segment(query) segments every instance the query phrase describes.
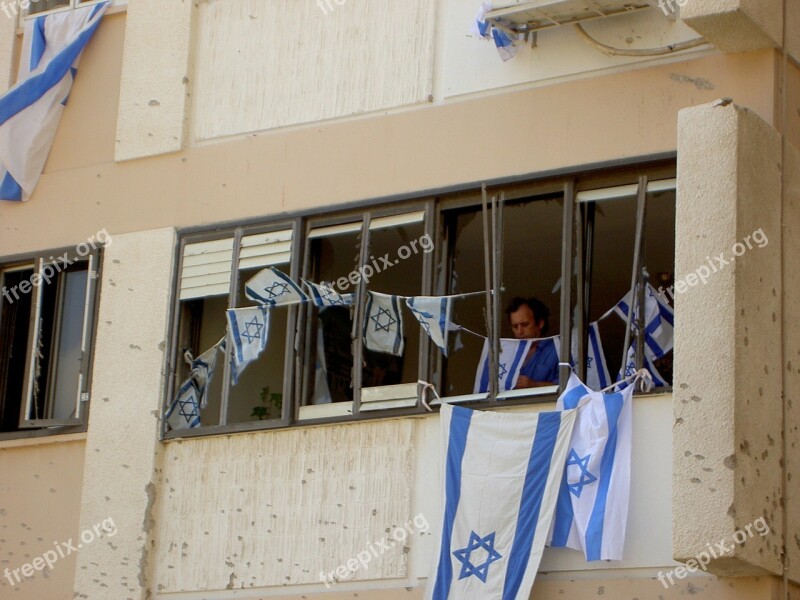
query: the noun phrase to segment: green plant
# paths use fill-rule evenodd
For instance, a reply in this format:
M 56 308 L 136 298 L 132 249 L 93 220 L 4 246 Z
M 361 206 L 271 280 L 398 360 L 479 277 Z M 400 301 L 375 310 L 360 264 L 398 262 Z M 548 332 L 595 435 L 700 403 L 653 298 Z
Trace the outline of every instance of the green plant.
M 272 418 L 280 418 L 282 411 L 282 393 L 271 393 L 269 386 L 262 388 L 259 396 L 261 404 L 254 407 L 250 417 L 256 417 L 260 420 L 266 420 Z

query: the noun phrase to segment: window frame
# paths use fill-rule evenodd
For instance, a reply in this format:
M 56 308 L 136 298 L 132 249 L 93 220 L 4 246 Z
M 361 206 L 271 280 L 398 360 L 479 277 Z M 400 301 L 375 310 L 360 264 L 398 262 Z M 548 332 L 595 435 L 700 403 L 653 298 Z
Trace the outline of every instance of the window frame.
M 289 216 L 248 220 L 242 224 L 209 230 L 196 227 L 180 231 L 176 251 L 177 264 L 175 290 L 179 289 L 181 261 L 185 244 L 226 237 L 236 231 L 277 230 L 290 222 L 296 224 L 292 240 L 291 277 L 298 282 L 300 276 L 307 279 L 312 264 L 310 231 L 360 220 L 362 240 L 359 256 L 359 266 L 369 257 L 369 224 L 372 219 L 424 210 L 423 229 L 434 241 L 434 251 L 423 255 L 422 295 L 440 295 L 448 293 L 448 278 L 451 251 L 444 229 L 446 212 L 454 209 L 480 206 L 482 201 L 480 183 L 471 183 L 454 189 L 359 203 L 298 212 Z M 643 174 L 651 183 L 676 178 L 676 157 L 672 154 L 620 166 L 577 169 L 487 183 L 487 195 L 505 192 L 506 201 L 561 192 L 563 200 L 561 271 L 560 357 L 569 356 L 572 330 L 579 329 L 579 341 L 576 359 L 586 354 L 587 319 L 581 316 L 588 310 L 587 296 L 592 283 L 572 274 L 573 261 L 579 261 L 579 273 L 585 273 L 585 236 L 586 218 L 582 193 L 620 186 L 635 186 Z M 287 308 L 292 312 L 290 333 L 295 339 L 284 348 L 284 370 L 291 373 L 290 397 L 284 388 L 283 414 L 279 422 L 259 421 L 226 425 L 213 425 L 168 432 L 165 420 L 162 424 L 162 440 L 260 430 L 421 415 L 427 412 L 418 400 L 414 407 L 361 411 L 361 369 L 354 369 L 352 410 L 346 414 L 301 419 L 298 414 L 308 392 L 306 306 L 296 305 Z M 522 390 L 489 398 L 489 394 L 475 394 L 445 399 L 477 408 L 539 404 L 553 402 L 569 376 L 570 368 L 560 367 L 560 384 L 555 391 L 549 388 Z M 441 385 L 441 375 L 434 382 L 433 373 L 442 373 L 442 356 L 427 336 L 421 336 L 418 359 L 419 379 Z M 164 403 L 165 409 L 171 404 L 176 388 L 176 336 L 179 324 L 179 300 L 176 293 L 171 325 L 172 339 L 169 361 L 169 383 Z M 361 323 L 366 299 L 366 286 L 361 279 L 354 289 L 356 305 L 354 319 Z M 363 329 L 357 326 L 353 347 L 354 364 L 360 364 L 363 354 Z M 234 243 L 234 265 L 238 265 L 241 233 Z M 229 306 L 238 283 L 231 282 Z M 672 393 L 670 386 L 650 393 Z M 228 379 L 228 363 L 226 359 L 224 376 Z M 433 407 L 440 404 L 439 400 L 428 403 Z M 585 366 L 577 371 L 585 377 Z
M 77 417 L 70 419 L 27 419 L 31 403 L 30 374 L 35 365 L 33 351 L 36 337 L 34 333 L 40 327 L 35 322 L 40 309 L 42 285 L 33 286 L 31 290 L 31 311 L 28 321 L 28 340 L 25 351 L 25 369 L 23 375 L 23 389 L 20 399 L 19 416 L 17 430 L 0 432 L 0 441 L 86 432 L 87 428 L 91 397 L 96 336 L 97 332 L 103 255 L 100 247 L 81 257 L 76 256 L 74 246 L 16 255 L 0 258 L 0 285 L 4 285 L 2 273 L 26 267 L 32 269 L 34 274 L 40 273 L 45 264 L 52 264 L 53 257 L 58 258 L 66 254 L 77 262 L 87 262 L 86 296 L 84 300 L 84 324 L 81 334 L 82 351 L 78 395 L 75 400 Z M 54 316 L 55 322 L 60 323 L 63 318 L 63 296 L 57 300 L 57 312 Z M 53 366 L 49 364 L 46 376 L 49 383 L 53 375 Z M 53 389 L 48 385 L 47 404 L 52 403 Z M 0 300 L 0 313 L 6 302 Z M 69 272 L 69 267 L 60 272 Z
M 19 10 L 22 24 L 26 21 L 40 17 L 85 7 L 90 6 L 104 2 L 106 0 L 69 0 L 69 4 L 38 12 L 30 12 L 30 7 L 37 3 L 36 0 L 30 0 L 30 4 L 28 9 Z M 127 5 L 127 0 L 111 0 L 109 8 L 121 5 Z M 20 2 L 23 0 L 17 0 L 17 4 L 21 9 Z

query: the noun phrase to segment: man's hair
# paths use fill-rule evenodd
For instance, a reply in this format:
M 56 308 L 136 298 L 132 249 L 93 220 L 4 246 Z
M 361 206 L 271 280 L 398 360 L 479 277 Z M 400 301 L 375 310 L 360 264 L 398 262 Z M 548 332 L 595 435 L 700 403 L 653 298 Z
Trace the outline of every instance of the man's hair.
M 534 297 L 527 298 L 519 297 L 514 297 L 506 309 L 505 313 L 507 317 L 518 310 L 523 306 L 530 308 L 533 313 L 535 322 L 544 321 L 541 330 L 542 335 L 546 334 L 549 328 L 549 321 L 550 311 L 546 305 Z

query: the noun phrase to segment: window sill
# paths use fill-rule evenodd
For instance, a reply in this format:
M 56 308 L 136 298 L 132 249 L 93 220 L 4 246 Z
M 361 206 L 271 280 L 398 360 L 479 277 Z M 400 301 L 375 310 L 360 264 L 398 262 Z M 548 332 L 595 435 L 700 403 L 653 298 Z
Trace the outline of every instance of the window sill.
M 102 18 L 121 13 L 126 13 L 128 8 L 127 4 L 127 0 L 119 3 L 115 0 L 113 4 L 108 8 Z M 34 19 L 40 16 L 44 16 L 77 9 L 66 6 L 65 8 L 55 9 L 55 10 L 23 16 L 20 20 L 22 22 Z M 15 31 L 16 35 L 20 37 L 24 34 L 24 26 L 18 25 Z M 84 6 L 90 6 L 89 4 Z
M 87 437 L 86 432 L 70 433 L 60 434 L 47 432 L 43 434 L 35 432 L 38 435 L 32 435 L 33 432 L 12 432 L 8 433 L 0 434 L 0 450 L 23 447 L 29 447 L 54 444 L 68 443 L 78 441 L 85 441 Z M 27 437 L 4 438 L 3 436 L 10 435 L 16 436 L 22 434 Z

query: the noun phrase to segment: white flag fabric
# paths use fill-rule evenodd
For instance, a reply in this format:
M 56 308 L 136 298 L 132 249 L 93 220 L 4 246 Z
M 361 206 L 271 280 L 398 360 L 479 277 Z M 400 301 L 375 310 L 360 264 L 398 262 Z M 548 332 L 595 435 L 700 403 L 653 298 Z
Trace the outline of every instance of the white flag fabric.
M 172 430 L 178 430 L 198 427 L 201 425 L 200 414 L 200 395 L 194 378 L 190 376 L 181 386 L 175 399 L 165 414 L 165 418 Z
M 645 326 L 644 336 L 645 344 L 645 352 L 654 360 L 661 358 L 674 347 L 674 312 L 665 299 L 664 300 L 648 281 L 645 293 L 644 322 Z M 630 290 L 623 299 L 612 309 L 621 319 L 626 320 L 628 315 L 632 294 Z M 634 314 L 634 321 L 638 314 L 638 309 Z
M 514 389 L 518 379 L 522 365 L 530 350 L 531 346 L 536 340 L 526 339 L 521 340 L 511 339 L 500 339 L 500 354 L 498 362 L 498 377 L 499 381 L 498 390 L 503 391 Z M 491 373 L 489 348 L 490 340 L 486 339 L 484 344 L 475 379 L 473 393 L 483 393 L 488 391 Z
M 267 267 L 255 275 L 245 283 L 245 295 L 252 301 L 271 306 L 294 304 L 307 301 L 308 297 L 292 279 L 282 272 L 274 267 Z
M 319 308 L 326 308 L 330 306 L 348 306 L 352 304 L 353 298 L 353 293 L 344 294 L 340 294 L 334 290 L 332 286 L 323 282 L 319 284 L 305 280 L 302 280 L 309 291 L 309 299 Z
M 450 318 L 453 297 L 448 295 L 443 297 L 411 297 L 406 299 L 406 304 L 430 338 L 442 351 L 445 357 L 448 353 L 448 334 L 451 327 Z
M 621 392 L 605 393 L 591 391 L 573 373 L 557 402 L 556 409 L 567 410 L 580 406 L 572 436 L 558 499 L 555 519 L 553 523 L 551 546 L 568 547 L 584 552 L 586 560 L 622 560 L 629 504 L 630 482 L 632 415 L 632 385 Z
M 443 404 L 441 408 L 444 478 L 443 518 L 436 570 L 430 575 L 425 600 L 490 599 L 527 600 L 538 569 L 552 519 L 575 417 L 575 410 L 519 414 L 473 411 L 466 408 Z
M 266 347 L 268 338 L 269 326 L 269 309 L 265 306 L 259 306 L 226 310 L 228 334 L 231 343 L 231 371 L 233 383 L 236 384 L 242 372 L 249 363 L 256 359 Z
M 485 19 L 486 13 L 492 10 L 492 2 L 482 2 L 475 19 L 469 31 L 478 37 L 487 38 L 491 37 L 496 45 L 499 55 L 504 62 L 509 60 L 516 55 L 517 49 L 512 39 L 505 31 L 494 26 Z
M 397 356 L 402 356 L 404 351 L 403 322 L 398 296 L 382 294 L 377 292 L 367 292 L 367 301 L 364 324 L 364 341 L 367 349 L 390 354 Z
M 206 408 L 208 403 L 208 389 L 215 371 L 218 353 L 224 342 L 224 337 L 221 341 L 192 360 L 191 365 L 191 374 L 196 383 L 199 395 L 200 408 Z
M 598 322 L 592 322 L 588 328 L 588 341 L 586 349 L 586 385 L 593 390 L 600 390 L 606 388 L 612 383 L 609 372 L 600 336 Z M 573 329 L 572 342 L 572 357 L 574 362 L 577 353 L 577 330 Z
M 96 5 L 48 15 L 25 21 L 19 77 L 19 82 L 0 98 L 0 200 L 25 201 L 30 197 L 40 177 L 57 131 L 61 116 L 72 86 L 82 52 L 96 30 L 109 3 L 105 2 Z

